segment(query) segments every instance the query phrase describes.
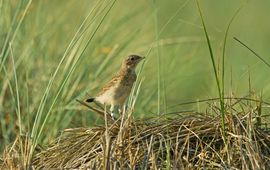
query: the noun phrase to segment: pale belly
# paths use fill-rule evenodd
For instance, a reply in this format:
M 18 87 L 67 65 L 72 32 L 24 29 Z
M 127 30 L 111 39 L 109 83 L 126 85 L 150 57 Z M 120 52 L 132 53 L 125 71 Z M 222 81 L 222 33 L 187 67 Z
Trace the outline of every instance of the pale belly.
M 118 87 L 108 90 L 101 95 L 97 97 L 96 98 L 95 100 L 100 103 L 102 104 L 115 105 L 123 105 L 125 101 L 129 95 L 132 88 L 132 86 L 118 86 Z

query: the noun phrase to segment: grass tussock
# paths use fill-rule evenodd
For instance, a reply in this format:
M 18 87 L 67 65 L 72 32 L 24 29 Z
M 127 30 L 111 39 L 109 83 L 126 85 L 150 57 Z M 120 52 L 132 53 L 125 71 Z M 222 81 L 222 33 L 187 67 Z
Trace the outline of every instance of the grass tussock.
M 270 129 L 264 115 L 261 115 L 261 103 L 242 100 L 233 100 L 231 99 L 226 101 L 226 115 L 225 120 L 227 140 L 224 140 L 224 136 L 222 132 L 222 128 L 219 116 L 208 116 L 212 113 L 220 114 L 220 109 L 214 104 L 210 105 L 209 109 L 204 113 L 175 113 L 147 119 L 135 120 L 128 113 L 126 118 L 112 123 L 106 121 L 104 126 L 98 126 L 90 128 L 81 128 L 67 129 L 46 149 L 40 151 L 36 151 L 31 165 L 35 169 L 50 169 L 54 168 L 59 169 L 64 168 L 111 169 L 127 168 L 130 169 L 149 169 L 172 168 L 181 169 L 185 168 L 198 169 L 203 167 L 209 169 L 269 169 L 270 165 L 269 161 L 270 157 Z M 8 167 L 13 163 L 14 159 L 14 144 L 9 151 L 4 152 L 3 166 Z

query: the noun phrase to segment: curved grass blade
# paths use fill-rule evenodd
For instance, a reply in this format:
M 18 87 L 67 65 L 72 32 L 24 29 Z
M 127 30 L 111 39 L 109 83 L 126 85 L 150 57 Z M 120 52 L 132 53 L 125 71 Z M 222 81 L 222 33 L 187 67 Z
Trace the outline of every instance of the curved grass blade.
M 253 50 L 240 40 L 238 38 L 234 37 L 234 39 L 246 48 L 250 51 L 257 57 L 265 64 L 269 67 L 270 67 L 270 63 L 269 63 L 264 59 L 257 53 Z

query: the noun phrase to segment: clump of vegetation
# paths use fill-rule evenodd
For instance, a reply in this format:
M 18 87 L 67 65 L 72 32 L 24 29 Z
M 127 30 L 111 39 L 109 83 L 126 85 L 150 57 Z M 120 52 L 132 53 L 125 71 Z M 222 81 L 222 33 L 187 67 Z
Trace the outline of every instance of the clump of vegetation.
M 167 114 L 151 118 L 134 120 L 131 115 L 131 111 L 126 112 L 126 117 L 113 122 L 106 113 L 109 121 L 105 121 L 105 125 L 88 128 L 72 128 L 64 130 L 58 138 L 50 145 L 46 149 L 42 149 L 35 152 L 31 166 L 35 169 L 87 168 L 92 169 L 117 169 L 121 168 L 136 169 L 150 169 L 171 168 L 181 169 L 186 168 L 199 169 L 203 167 L 207 169 L 266 169 L 270 168 L 270 133 L 269 122 L 265 118 L 270 115 L 261 116 L 261 110 L 262 102 L 249 99 L 227 99 L 225 106 L 226 113 L 225 118 L 226 135 L 224 136 L 222 130 L 222 124 L 220 120 L 220 109 L 213 102 L 204 113 L 194 112 L 186 112 Z M 16 151 L 16 143 L 8 150 L 4 153 L 4 167 L 12 167 L 12 165 L 18 163 L 16 157 L 16 153 L 21 151 Z M 216 113 L 218 116 L 212 116 L 208 113 Z

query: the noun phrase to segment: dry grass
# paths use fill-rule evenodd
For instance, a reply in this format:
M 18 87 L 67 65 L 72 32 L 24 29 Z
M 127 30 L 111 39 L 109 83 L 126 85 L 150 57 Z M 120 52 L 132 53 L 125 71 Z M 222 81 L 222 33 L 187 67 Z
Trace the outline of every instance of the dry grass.
M 267 122 L 262 114 L 262 103 L 243 100 L 231 100 L 227 100 L 225 121 L 227 135 L 222 134 L 220 116 L 209 116 L 211 113 L 176 113 L 148 119 L 138 120 L 134 120 L 128 113 L 126 118 L 112 123 L 106 121 L 104 126 L 98 126 L 90 128 L 81 128 L 67 129 L 61 134 L 57 140 L 46 149 L 40 151 L 36 151 L 31 166 L 35 169 L 61 169 L 65 168 L 70 169 L 78 168 L 85 169 L 135 169 L 199 169 L 203 168 L 210 169 L 270 169 L 270 130 Z M 14 145 L 6 150 L 2 161 L 3 167 L 10 167 L 16 162 L 17 165 L 21 163 L 19 158 L 15 159 L 16 155 L 21 155 L 15 151 Z M 215 113 L 219 113 L 220 110 L 213 104 L 209 107 L 208 112 Z

